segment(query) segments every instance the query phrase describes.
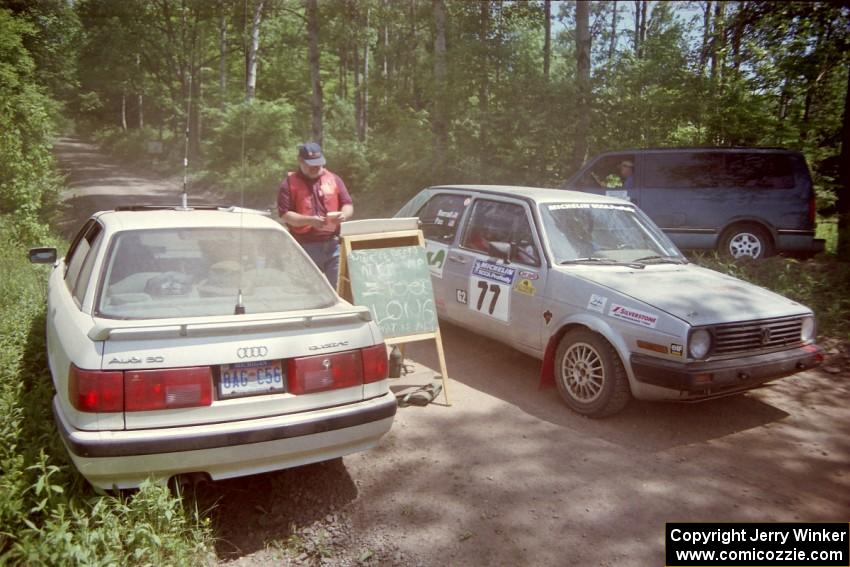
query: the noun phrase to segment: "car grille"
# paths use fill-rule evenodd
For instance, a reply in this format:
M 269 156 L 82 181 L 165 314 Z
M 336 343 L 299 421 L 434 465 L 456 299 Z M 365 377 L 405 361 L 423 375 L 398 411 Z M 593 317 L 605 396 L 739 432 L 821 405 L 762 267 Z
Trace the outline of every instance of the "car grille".
M 802 344 L 801 337 L 802 317 L 775 319 L 720 325 L 714 328 L 714 336 L 715 340 L 713 354 L 719 356 L 753 351 L 768 350 Z

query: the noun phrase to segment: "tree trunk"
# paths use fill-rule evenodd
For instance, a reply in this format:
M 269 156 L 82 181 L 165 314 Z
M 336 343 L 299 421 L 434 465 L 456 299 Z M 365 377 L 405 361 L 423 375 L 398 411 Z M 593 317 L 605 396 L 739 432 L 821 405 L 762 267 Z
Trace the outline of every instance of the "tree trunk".
M 725 7 L 722 2 L 719 1 L 714 4 L 714 13 L 713 34 L 711 44 L 710 77 L 713 94 L 719 94 L 718 84 L 721 79 L 722 53 L 725 35 L 723 22 Z
M 364 49 L 363 71 L 361 105 L 361 111 L 359 123 L 360 129 L 358 133 L 358 139 L 362 142 L 366 142 L 367 138 L 368 124 L 368 107 L 369 85 L 369 65 L 370 43 L 367 37 Z M 366 20 L 366 24 L 365 29 L 368 30 L 370 25 L 370 9 L 367 5 Z
M 126 90 L 122 90 L 121 101 L 121 122 L 122 130 L 126 132 L 128 128 L 127 124 L 126 101 Z
M 576 36 L 577 92 L 578 98 L 576 108 L 577 113 L 575 139 L 572 158 L 573 166 L 577 169 L 585 160 L 588 148 L 587 139 L 590 129 L 590 65 L 591 39 L 589 23 L 590 1 L 578 0 L 576 4 Z
M 545 0 L 544 5 L 544 15 L 545 19 L 544 24 L 544 43 L 543 64 L 544 80 L 548 83 L 550 79 L 551 40 L 551 0 Z
M 444 0 L 432 0 L 433 15 L 435 28 L 434 45 L 434 67 L 435 89 L 433 126 L 435 137 L 435 158 L 437 168 L 442 172 L 445 168 L 447 163 L 448 141 L 448 136 L 446 100 L 446 12 Z
M 479 167 L 481 172 L 486 171 L 489 159 L 489 131 L 488 127 L 489 117 L 489 76 L 490 68 L 489 61 L 490 57 L 489 40 L 491 11 L 490 2 L 479 2 L 479 39 L 478 43 L 481 50 L 481 57 L 479 63 L 479 90 L 478 94 L 480 115 L 479 122 Z
M 322 91 L 320 77 L 320 58 L 318 42 L 319 34 L 319 28 L 317 0 L 306 0 L 309 61 L 312 93 L 311 107 L 312 117 L 312 140 L 322 145 L 323 129 L 322 119 L 323 107 Z
M 837 257 L 841 260 L 846 261 L 850 260 L 850 65 L 847 66 L 848 78 L 844 107 L 841 140 L 840 176 L 841 182 L 837 197 L 838 227 Z
M 226 100 L 227 64 L 227 20 L 225 15 L 224 4 L 223 0 L 219 7 L 221 11 L 219 25 L 219 55 L 220 59 L 219 66 L 219 85 L 220 107 L 224 110 Z
M 645 49 L 644 47 L 646 38 L 647 20 L 648 2 L 645 0 L 641 1 L 640 31 L 640 58 L 643 58 L 645 54 Z
M 699 71 L 700 77 L 704 76 L 705 68 L 708 58 L 711 36 L 711 12 L 712 4 L 711 0 L 706 0 L 703 17 L 704 24 L 702 45 L 700 53 L 699 66 Z
M 611 34 L 608 53 L 607 62 L 608 68 L 613 64 L 613 60 L 616 49 L 617 29 L 617 25 L 618 9 L 617 0 L 613 0 L 613 10 L 612 17 Z
M 143 130 L 144 126 L 144 121 L 143 102 L 144 96 L 143 98 L 143 93 L 139 92 L 138 95 L 138 128 Z
M 635 8 L 634 42 L 634 52 L 636 57 L 640 58 L 640 26 L 641 16 L 642 0 L 634 0 Z
M 141 69 L 141 56 L 138 52 L 136 55 L 136 71 L 139 83 L 137 95 L 137 107 L 138 127 L 141 131 L 144 127 L 143 98 L 142 83 L 143 85 L 143 72 Z
M 265 0 L 259 0 L 255 8 L 252 23 L 251 40 L 251 44 L 248 56 L 248 67 L 246 93 L 246 99 L 249 103 L 254 99 L 255 95 L 257 74 L 257 56 L 259 47 L 260 33 L 260 27 L 262 16 L 262 12 Z

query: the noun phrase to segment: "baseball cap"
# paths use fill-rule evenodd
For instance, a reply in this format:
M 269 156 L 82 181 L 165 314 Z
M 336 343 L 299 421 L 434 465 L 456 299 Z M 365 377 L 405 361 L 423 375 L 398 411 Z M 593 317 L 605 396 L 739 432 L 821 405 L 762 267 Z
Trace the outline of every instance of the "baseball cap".
M 313 142 L 309 142 L 299 146 L 298 153 L 299 158 L 303 159 L 306 164 L 310 166 L 320 166 L 325 165 L 326 161 L 323 154 L 321 146 L 318 144 Z

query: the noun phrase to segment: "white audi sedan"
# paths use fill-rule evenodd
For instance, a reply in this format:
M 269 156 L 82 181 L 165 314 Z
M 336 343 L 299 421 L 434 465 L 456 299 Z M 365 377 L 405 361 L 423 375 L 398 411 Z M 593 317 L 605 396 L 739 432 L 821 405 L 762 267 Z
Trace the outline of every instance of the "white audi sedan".
M 397 406 L 387 383 L 387 357 L 382 335 L 367 309 L 344 302 L 285 229 L 262 213 L 243 209 L 132 207 L 94 214 L 75 237 L 65 257 L 57 260 L 56 249 L 34 249 L 30 253 L 31 262 L 54 264 L 48 286 L 47 341 L 49 365 L 56 391 L 52 406 L 57 428 L 76 467 L 92 485 L 106 489 L 135 487 L 150 476 L 163 483 L 178 475 L 202 475 L 215 480 L 253 474 L 326 460 L 373 447 L 391 427 Z

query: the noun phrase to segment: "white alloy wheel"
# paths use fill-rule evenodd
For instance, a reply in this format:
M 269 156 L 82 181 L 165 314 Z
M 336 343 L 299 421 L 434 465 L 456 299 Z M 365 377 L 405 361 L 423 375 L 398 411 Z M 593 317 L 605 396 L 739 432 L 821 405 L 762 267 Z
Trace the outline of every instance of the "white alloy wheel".
M 583 403 L 589 403 L 598 399 L 601 393 L 604 379 L 604 370 L 599 353 L 589 344 L 581 342 L 570 345 L 561 361 L 561 375 L 565 386 L 570 396 Z
M 753 224 L 745 224 L 732 227 L 726 231 L 720 241 L 719 251 L 735 259 L 747 258 L 756 259 L 761 259 L 771 255 L 772 244 L 770 236 L 763 227 Z
M 604 337 L 585 328 L 578 328 L 567 332 L 561 340 L 555 357 L 555 380 L 559 393 L 566 404 L 576 412 L 593 417 L 602 417 L 616 413 L 626 405 L 631 395 L 624 367 L 616 351 Z

